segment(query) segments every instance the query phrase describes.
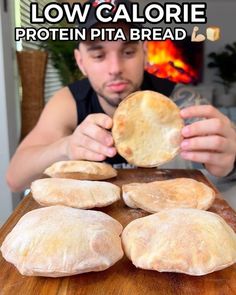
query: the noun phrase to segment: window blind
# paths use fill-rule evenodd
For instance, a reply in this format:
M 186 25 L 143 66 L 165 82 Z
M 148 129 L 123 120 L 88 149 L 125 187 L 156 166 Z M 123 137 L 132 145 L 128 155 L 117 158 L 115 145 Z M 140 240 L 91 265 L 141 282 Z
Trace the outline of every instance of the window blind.
M 53 68 L 52 62 L 49 55 L 48 63 L 47 64 L 45 82 L 44 92 L 45 102 L 47 102 L 52 96 L 56 91 L 62 87 L 57 69 Z M 21 0 L 20 3 L 20 11 L 21 27 L 30 27 L 39 28 L 42 26 L 39 24 L 31 24 L 30 21 L 30 3 L 38 3 L 39 10 L 39 14 L 40 14 L 45 5 L 51 2 L 52 1 L 44 0 L 40 0 L 36 1 L 32 0 Z M 22 43 L 22 49 L 25 50 L 35 50 L 39 49 L 40 43 L 35 41 L 28 42 L 23 40 Z M 47 24 L 43 24 L 44 28 L 50 26 Z

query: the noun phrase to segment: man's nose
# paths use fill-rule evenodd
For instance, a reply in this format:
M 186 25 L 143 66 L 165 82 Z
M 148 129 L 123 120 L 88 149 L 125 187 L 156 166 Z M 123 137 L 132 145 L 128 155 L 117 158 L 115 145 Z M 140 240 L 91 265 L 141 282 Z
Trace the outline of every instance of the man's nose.
M 112 75 L 120 75 L 122 72 L 122 63 L 121 59 L 117 56 L 113 56 L 110 61 L 109 64 L 109 74 Z

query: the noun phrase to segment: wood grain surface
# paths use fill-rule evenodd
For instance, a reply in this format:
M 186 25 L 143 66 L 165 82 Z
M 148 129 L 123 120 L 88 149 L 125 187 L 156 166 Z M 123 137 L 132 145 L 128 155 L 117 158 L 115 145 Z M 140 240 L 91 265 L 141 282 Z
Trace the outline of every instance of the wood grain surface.
M 175 273 L 161 273 L 153 271 L 138 269 L 125 257 L 107 270 L 100 272 L 96 272 L 61 278 L 29 277 L 21 275 L 14 266 L 4 260 L 0 253 L 0 295 L 35 295 L 39 294 L 52 295 L 75 295 L 79 294 L 96 295 L 118 294 L 123 295 L 156 294 L 167 295 L 171 294 L 180 295 L 230 295 L 236 294 L 236 264 L 223 270 L 199 277 Z M 210 211 L 217 213 L 223 217 L 232 228 L 236 231 L 236 214 L 225 201 L 221 199 L 220 195 L 211 183 L 206 179 L 202 173 L 196 170 L 168 170 L 146 169 L 129 169 L 118 171 L 118 177 L 110 181 L 115 184 L 120 185 L 133 182 L 148 182 L 156 180 L 161 180 L 179 177 L 189 177 L 203 182 L 211 186 L 217 193 L 217 197 Z M 131 209 L 125 206 L 123 202 L 120 201 L 101 210 L 116 219 L 125 227 L 130 221 L 149 214 L 142 210 Z M 11 230 L 20 218 L 27 212 L 40 207 L 29 194 L 16 209 L 5 224 L 0 230 L 0 243 L 1 245 L 5 237 Z

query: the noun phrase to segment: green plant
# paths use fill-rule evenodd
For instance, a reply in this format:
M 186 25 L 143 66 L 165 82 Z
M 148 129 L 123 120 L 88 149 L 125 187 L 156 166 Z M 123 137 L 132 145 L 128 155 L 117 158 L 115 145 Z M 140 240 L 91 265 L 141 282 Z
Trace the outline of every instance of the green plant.
M 226 45 L 223 51 L 219 53 L 217 53 L 213 52 L 208 55 L 211 60 L 212 58 L 212 60 L 208 65 L 209 68 L 217 68 L 218 70 L 217 74 L 216 75 L 221 79 L 219 80 L 214 81 L 221 84 L 222 84 L 224 88 L 225 93 L 228 94 L 231 88 L 233 83 L 236 82 L 236 42 L 235 42 L 231 45 Z
M 49 55 L 51 58 L 53 66 L 58 70 L 61 80 L 61 81 L 63 85 L 67 85 L 77 80 L 82 78 L 82 74 L 77 65 L 74 56 L 74 50 L 77 46 L 77 42 L 75 41 L 68 41 L 52 40 L 48 39 L 50 40 L 44 41 L 40 44 L 42 48 L 49 53 Z M 57 26 L 62 27 L 68 27 L 68 23 L 62 22 Z

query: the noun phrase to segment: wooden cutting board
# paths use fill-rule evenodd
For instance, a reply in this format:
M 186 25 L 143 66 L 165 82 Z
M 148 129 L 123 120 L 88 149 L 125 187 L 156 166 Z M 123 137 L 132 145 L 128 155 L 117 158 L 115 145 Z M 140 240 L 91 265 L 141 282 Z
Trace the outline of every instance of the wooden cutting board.
M 20 275 L 14 266 L 4 260 L 0 253 L 0 295 L 35 295 L 39 294 L 52 295 L 83 295 L 81 294 L 93 295 L 102 294 L 100 295 L 117 294 L 123 295 L 156 294 L 167 295 L 171 294 L 178 295 L 200 295 L 230 295 L 236 294 L 236 264 L 223 270 L 200 277 L 174 273 L 161 273 L 153 271 L 138 269 L 125 257 L 109 269 L 105 271 L 83 274 L 62 278 L 29 277 Z M 112 180 L 113 183 L 119 185 L 132 182 L 147 182 L 158 180 L 169 179 L 179 177 L 189 177 L 203 182 L 211 186 L 217 193 L 217 198 L 210 210 L 217 213 L 222 216 L 236 232 L 236 214 L 225 201 L 221 199 L 219 192 L 211 185 L 201 172 L 194 170 L 168 170 L 146 169 L 128 169 L 118 171 L 118 177 Z M 115 218 L 124 226 L 134 219 L 147 215 L 144 211 L 127 208 L 122 201 L 120 201 L 101 210 Z M 40 207 L 29 194 L 21 203 L 13 213 L 0 231 L 0 244 L 19 219 L 27 212 Z

